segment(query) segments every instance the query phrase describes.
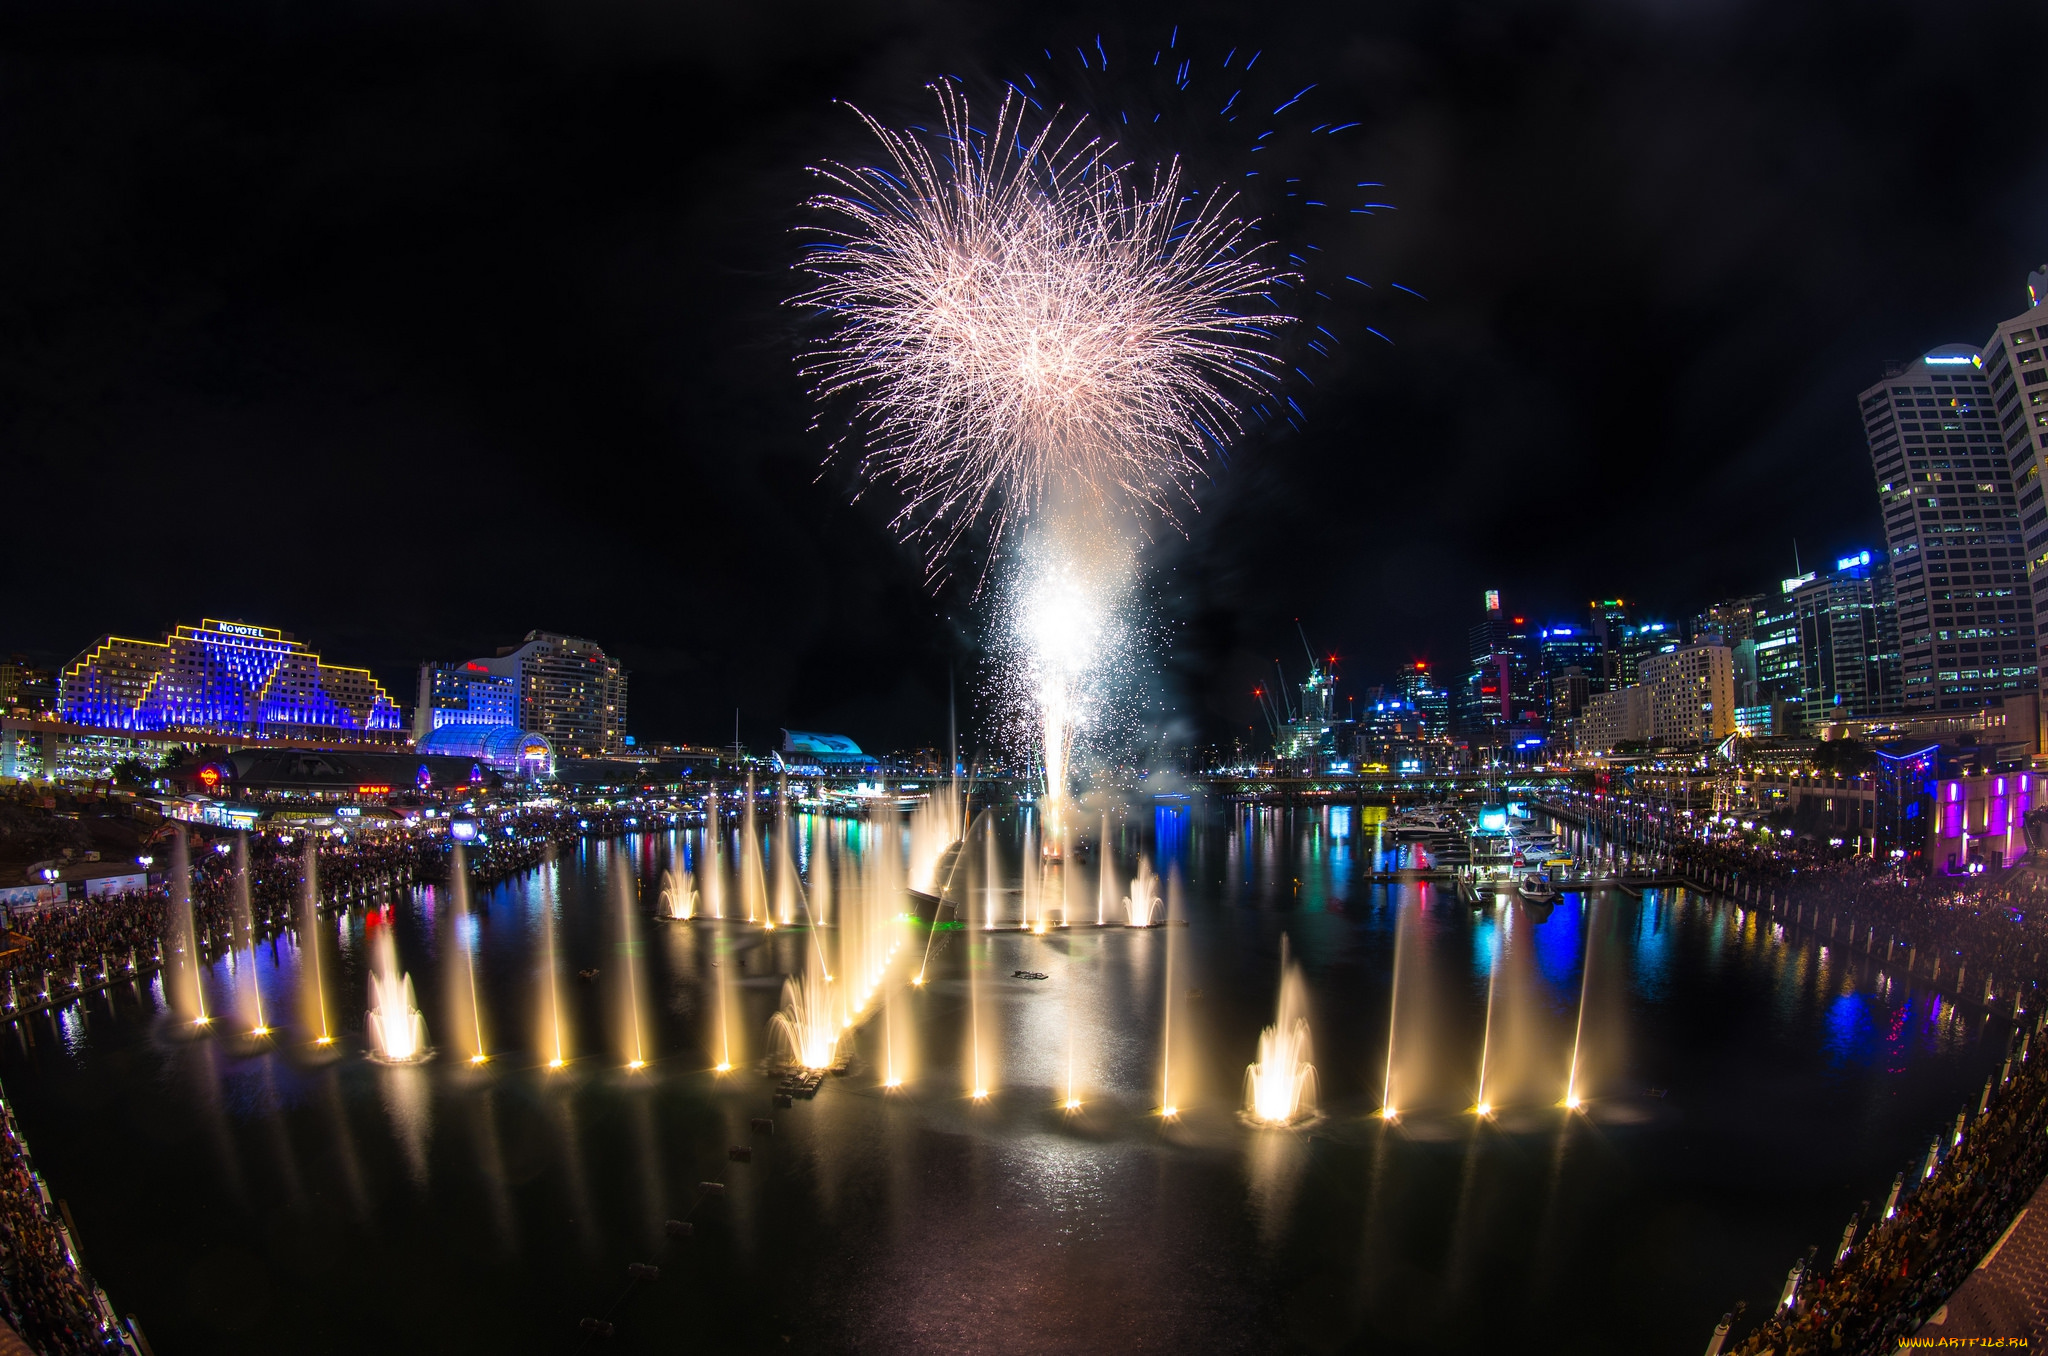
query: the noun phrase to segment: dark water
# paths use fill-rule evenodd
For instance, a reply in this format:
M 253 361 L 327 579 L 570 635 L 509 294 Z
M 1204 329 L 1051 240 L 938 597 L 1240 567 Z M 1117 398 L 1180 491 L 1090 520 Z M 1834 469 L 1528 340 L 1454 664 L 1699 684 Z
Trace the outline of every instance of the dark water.
M 1476 915 L 1442 891 L 1361 880 L 1390 855 L 1355 810 L 1132 819 L 1123 840 L 1178 864 L 1185 880 L 1185 928 L 939 936 L 924 989 L 895 984 L 888 1013 L 860 1029 L 860 1060 L 812 1101 L 772 1111 L 767 1080 L 752 1068 L 718 1079 L 709 960 L 724 938 L 748 1055 L 758 1059 L 782 972 L 798 969 L 807 933 L 645 921 L 651 1067 L 626 1074 L 606 989 L 618 981 L 616 874 L 654 884 L 679 840 L 652 836 L 594 845 L 477 900 L 479 920 L 457 920 L 445 890 L 399 903 L 395 935 L 437 1043 L 450 1033 L 451 973 L 471 928 L 491 1064 L 477 1071 L 445 1043 L 430 1064 L 396 1069 L 362 1058 L 363 915 L 333 922 L 343 1055 L 317 1062 L 300 1023 L 263 1051 L 226 1035 L 183 1039 L 154 985 L 129 987 L 10 1031 L 0 1070 L 53 1191 L 71 1202 L 90 1266 L 161 1353 L 576 1351 L 581 1317 L 611 1311 L 636 1260 L 663 1270 L 616 1309 L 614 1351 L 1283 1351 L 1636 1353 L 1695 1350 L 1734 1300 L 1769 1303 L 1793 1257 L 1839 1232 L 1977 1091 L 2002 1054 L 2009 1024 L 1965 1012 L 1857 957 L 1778 940 L 1731 905 L 1680 892 L 1567 898 L 1544 922 L 1507 906 Z M 1260 1027 L 1273 1020 L 1283 935 L 1309 984 L 1322 1120 L 1299 1132 L 1253 1130 L 1235 1115 Z M 541 1067 L 535 968 L 544 909 L 558 909 L 562 969 L 604 972 L 565 987 L 575 1060 L 561 1073 Z M 967 1096 L 968 956 L 974 957 L 996 1094 L 983 1106 Z M 256 957 L 267 1007 L 291 1023 L 302 976 L 289 942 Z M 691 1209 L 697 1182 L 724 1174 L 730 1190 L 692 1213 L 694 1237 L 671 1244 L 661 1225 Z M 1176 1124 L 1157 1117 L 1170 966 Z M 1397 952 L 1396 1124 L 1380 1120 Z M 212 1007 L 231 1012 L 243 965 L 209 976 Z M 886 1031 L 908 1082 L 894 1094 L 878 1086 Z M 1576 1040 L 1584 1116 L 1559 1110 Z M 1495 1119 L 1472 1117 L 1483 1045 Z M 1064 1113 L 1070 1077 L 1084 1109 Z

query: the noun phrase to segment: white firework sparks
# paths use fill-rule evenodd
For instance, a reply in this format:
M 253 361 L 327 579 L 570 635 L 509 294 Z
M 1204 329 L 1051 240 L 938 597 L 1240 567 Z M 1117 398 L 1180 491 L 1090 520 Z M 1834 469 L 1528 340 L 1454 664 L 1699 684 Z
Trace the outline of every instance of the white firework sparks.
M 903 495 L 892 528 L 920 546 L 934 576 L 971 526 L 986 524 L 992 556 L 1008 531 L 1048 504 L 1175 521 L 1203 464 L 1241 432 L 1237 405 L 1271 390 L 1280 369 L 1269 342 L 1282 323 L 1270 291 L 1293 276 L 1266 264 L 1254 223 L 1232 216 L 1233 197 L 1188 191 L 1174 162 L 1143 185 L 1084 124 L 1029 126 L 1024 99 L 1006 96 L 991 130 L 974 125 L 966 98 L 946 82 L 935 84 L 941 126 L 898 132 L 861 113 L 891 161 L 889 167 L 828 164 L 815 170 L 830 186 L 810 203 L 829 219 L 802 266 L 815 281 L 795 302 L 828 313 L 835 325 L 808 353 L 803 370 L 819 398 L 851 397 L 866 446 L 859 471 Z

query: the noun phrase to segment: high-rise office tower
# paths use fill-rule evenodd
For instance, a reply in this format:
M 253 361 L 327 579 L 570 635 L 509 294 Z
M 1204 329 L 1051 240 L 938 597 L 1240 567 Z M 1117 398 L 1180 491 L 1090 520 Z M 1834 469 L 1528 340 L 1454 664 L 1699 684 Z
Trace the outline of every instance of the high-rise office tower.
M 1439 738 L 1448 732 L 1450 708 L 1449 692 L 1435 680 L 1426 661 L 1417 661 L 1403 676 L 1398 686 L 1402 697 L 1420 720 L 1426 735 Z
M 1837 560 L 1835 570 L 1826 576 L 1810 575 L 1789 595 L 1797 625 L 1800 699 L 1808 722 L 1879 717 L 1898 713 L 1899 660 L 1895 606 L 1883 556 L 1863 551 Z
M 1738 702 L 1736 717 L 1738 725 L 1752 733 L 1784 737 L 1801 734 L 1804 726 L 1803 677 L 1796 591 L 1813 582 L 1816 576 L 1810 573 L 1781 581 L 1779 594 L 1765 596 L 1753 612 L 1753 637 L 1747 666 L 1753 675 L 1745 695 Z
M 1767 598 L 1760 594 L 1731 599 L 1711 606 L 1695 617 L 1692 632 L 1694 642 L 1717 636 L 1730 650 L 1734 673 L 1735 703 L 1738 711 L 1756 706 L 1758 683 L 1757 647 L 1757 624 L 1766 607 Z
M 1558 624 L 1539 629 L 1536 636 L 1536 658 L 1545 716 L 1554 731 L 1581 714 L 1592 691 L 1594 676 L 1602 672 L 1602 645 L 1589 626 Z
M 1861 393 L 1860 404 L 1884 519 L 1900 636 L 1902 712 L 1906 714 L 1973 709 L 2005 693 L 2038 691 L 2033 624 L 2013 472 L 2034 461 L 2019 429 L 2002 434 L 1993 402 L 2003 393 L 2001 409 L 2026 411 L 2023 377 L 2039 359 L 2040 348 L 2019 348 L 2007 341 L 2030 326 L 2011 321 L 1999 328 L 1990 366 L 1974 346 L 1950 343 L 1888 370 L 1883 380 Z M 2014 437 L 2009 462 L 2006 437 Z
M 2048 589 L 2048 506 L 2043 503 L 2043 462 L 2048 459 L 2048 303 L 2048 265 L 2028 276 L 2029 309 L 1999 325 L 1983 349 L 1983 359 L 2007 466 L 2014 476 L 2015 507 L 2024 539 L 2023 560 L 2029 602 L 2040 600 Z M 2048 691 L 2048 667 L 2039 670 L 2039 687 Z

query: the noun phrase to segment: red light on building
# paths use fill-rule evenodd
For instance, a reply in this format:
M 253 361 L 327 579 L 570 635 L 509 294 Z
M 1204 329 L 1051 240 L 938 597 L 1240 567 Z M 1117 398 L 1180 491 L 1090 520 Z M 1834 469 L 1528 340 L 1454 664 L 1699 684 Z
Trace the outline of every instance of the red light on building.
M 487 667 L 475 661 L 470 661 L 465 664 L 465 669 L 469 671 L 488 673 L 489 671 Z
M 212 791 L 219 785 L 223 778 L 222 770 L 212 764 L 201 766 L 196 775 L 198 780 L 206 790 Z
M 356 789 L 358 795 L 373 796 L 382 796 L 390 794 L 391 789 L 388 784 L 361 784 Z

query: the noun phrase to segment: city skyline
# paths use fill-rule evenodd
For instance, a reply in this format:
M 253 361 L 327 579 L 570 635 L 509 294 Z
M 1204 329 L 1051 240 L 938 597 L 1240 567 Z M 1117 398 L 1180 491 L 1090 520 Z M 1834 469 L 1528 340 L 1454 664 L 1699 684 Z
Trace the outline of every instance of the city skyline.
M 736 56 L 760 35 L 739 15 L 722 44 L 682 18 L 580 17 L 580 65 L 526 66 L 521 30 L 412 30 L 394 44 L 386 19 L 342 11 L 325 38 L 227 29 L 204 51 L 138 28 L 135 58 L 101 51 L 89 27 L 52 14 L 11 19 L 21 70 L 97 70 L 128 92 L 84 119 L 72 103 L 91 82 L 28 82 L 19 97 L 64 135 L 18 139 L 12 164 L 24 191 L 0 281 L 41 324 L 4 335 L 9 443 L 27 480 L 57 493 L 77 464 L 101 468 L 86 522 L 44 514 L 21 528 L 30 552 L 69 563 L 17 601 L 0 647 L 62 664 L 97 631 L 150 633 L 185 615 L 269 619 L 402 685 L 420 659 L 472 655 L 537 626 L 601 639 L 637 675 L 634 722 L 656 737 L 721 740 L 738 705 L 746 738 L 765 747 L 780 719 L 865 731 L 881 747 L 931 741 L 947 678 L 974 664 L 971 611 L 959 591 L 930 594 L 873 502 L 848 513 L 805 419 L 787 295 L 805 163 L 849 144 L 860 130 L 832 98 L 914 109 L 932 69 L 993 82 L 1068 36 L 1135 50 L 1168 23 L 993 10 L 907 23 L 879 13 L 776 43 L 773 77 Z M 2048 257 L 2048 202 L 2024 147 L 1952 131 L 1997 122 L 2040 17 L 2013 6 L 1938 18 L 1906 7 L 1862 13 L 1849 47 L 1825 18 L 1744 9 L 1650 20 L 1566 6 L 1541 23 L 1308 13 L 1261 37 L 1273 62 L 1339 89 L 1365 119 L 1352 153 L 1394 206 L 1359 237 L 1382 285 L 1300 401 L 1302 430 L 1253 435 L 1205 489 L 1188 537 L 1159 541 L 1151 574 L 1176 641 L 1163 680 L 1196 727 L 1219 732 L 1250 718 L 1249 688 L 1290 645 L 1297 616 L 1359 676 L 1458 660 L 1474 596 L 1496 586 L 1532 617 L 1562 617 L 1617 591 L 1673 619 L 1791 572 L 1880 540 L 1851 400 L 1894 360 L 1982 336 L 2019 309 L 2025 273 Z M 318 549 L 279 567 L 248 569 L 236 522 L 289 508 Z M 689 135 L 745 89 L 752 114 L 711 145 Z M 111 224 L 60 187 L 73 173 L 114 190 Z M 98 342 L 64 342 L 61 316 L 113 317 Z M 160 525 L 179 533 L 184 569 L 150 568 Z M 281 59 L 306 63 L 290 94 L 251 75 Z M 193 468 L 262 465 L 246 495 Z M 133 59 L 177 75 L 170 85 L 118 78 Z M 123 282 L 146 267 L 185 281 L 168 293 Z M 291 150 L 229 129 L 296 128 Z M 319 131 L 371 148 L 376 174 Z M 370 497 L 314 494 L 336 476 Z M 487 219 L 467 205 L 481 198 L 517 204 Z M 1298 533 L 1291 505 L 1327 505 Z M 326 42 L 362 63 L 314 59 Z M 474 116 L 429 118 L 449 98 Z

